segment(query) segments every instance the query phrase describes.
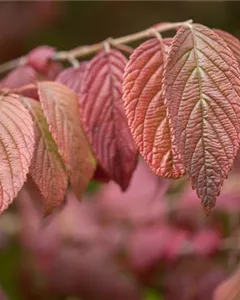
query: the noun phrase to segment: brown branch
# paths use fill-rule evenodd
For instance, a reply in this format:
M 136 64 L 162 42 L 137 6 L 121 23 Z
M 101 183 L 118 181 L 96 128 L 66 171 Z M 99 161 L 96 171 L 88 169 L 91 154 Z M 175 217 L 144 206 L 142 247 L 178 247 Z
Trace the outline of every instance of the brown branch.
M 146 38 L 154 35 L 154 32 L 163 32 L 177 28 L 192 23 L 192 20 L 188 20 L 184 22 L 168 23 L 161 23 L 151 27 L 145 30 L 118 38 L 109 38 L 101 42 L 92 45 L 80 46 L 74 49 L 66 51 L 60 51 L 56 53 L 52 59 L 58 61 L 67 61 L 71 62 L 75 66 L 77 66 L 76 58 L 85 56 L 90 55 L 104 49 L 104 46 L 107 42 L 114 47 L 121 49 L 124 51 L 131 52 L 131 48 L 126 45 L 126 44 Z M 15 59 L 0 65 L 0 74 L 6 72 L 23 65 L 26 64 L 26 57 L 22 57 Z
M 110 38 L 106 40 L 92 45 L 86 46 L 80 46 L 74 49 L 67 51 L 63 51 L 59 52 L 55 55 L 54 60 L 68 60 L 68 57 L 83 57 L 97 52 L 103 49 L 104 49 L 104 42 L 109 41 L 111 45 L 115 46 L 116 47 L 120 45 L 123 45 L 149 37 L 154 35 L 154 32 L 163 32 L 174 29 L 187 24 L 192 23 L 192 20 L 189 20 L 184 22 L 170 23 L 161 23 L 157 25 L 151 27 L 145 30 L 132 34 L 117 38 Z
M 26 62 L 26 58 L 24 57 L 20 57 L 18 58 L 17 58 L 13 60 L 7 62 L 0 65 L 0 73 L 4 73 L 9 71 L 10 70 L 15 69 L 17 67 L 23 66 Z

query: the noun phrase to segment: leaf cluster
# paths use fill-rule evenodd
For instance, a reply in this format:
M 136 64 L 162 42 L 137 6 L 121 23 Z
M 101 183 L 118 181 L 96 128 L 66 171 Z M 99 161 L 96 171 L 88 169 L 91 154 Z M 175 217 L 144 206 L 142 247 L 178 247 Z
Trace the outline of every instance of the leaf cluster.
M 115 180 L 124 192 L 128 187 L 133 173 L 136 167 L 139 153 L 158 176 L 170 179 L 178 179 L 186 174 L 202 203 L 207 214 L 214 205 L 224 180 L 231 168 L 239 147 L 240 129 L 240 43 L 238 39 L 221 30 L 210 29 L 203 25 L 184 22 L 178 26 L 176 35 L 172 38 L 163 39 L 158 31 L 172 28 L 171 23 L 161 23 L 149 30 L 125 38 L 125 41 L 144 37 L 151 32 L 153 36 L 133 50 L 128 60 L 122 52 L 130 49 L 120 42 L 124 39 L 109 40 L 103 43 L 104 49 L 100 49 L 101 44 L 81 48 L 81 53 L 89 53 L 100 50 L 91 60 L 79 63 L 75 57 L 68 57 L 74 66 L 64 70 L 60 63 L 55 61 L 59 54 L 52 48 L 44 45 L 31 51 L 26 57 L 23 65 L 11 72 L 1 81 L 0 124 L 0 212 L 4 211 L 17 195 L 29 174 L 37 185 L 44 198 L 44 210 L 47 215 L 59 204 L 63 203 L 69 183 L 76 196 L 80 199 L 90 180 L 99 172 L 108 180 Z

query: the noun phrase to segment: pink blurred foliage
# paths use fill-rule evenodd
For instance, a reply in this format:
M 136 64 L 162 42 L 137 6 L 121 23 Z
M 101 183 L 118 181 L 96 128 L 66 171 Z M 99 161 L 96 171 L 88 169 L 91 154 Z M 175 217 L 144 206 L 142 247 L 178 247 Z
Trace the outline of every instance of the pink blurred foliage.
M 173 266 L 166 271 L 165 276 L 164 289 L 165 287 L 165 299 L 170 300 L 212 300 L 213 295 L 214 291 L 218 284 L 226 278 L 227 274 L 227 270 L 222 267 L 217 265 L 213 259 L 203 258 L 186 258 L 181 261 L 178 265 Z
M 227 275 L 227 269 L 219 263 L 218 257 L 221 257 L 221 248 L 225 235 L 222 222 L 218 215 L 223 213 L 231 200 L 228 196 L 228 187 L 223 188 L 222 199 L 207 221 L 199 202 L 189 190 L 188 184 L 182 181 L 183 189 L 171 194 L 172 181 L 161 179 L 153 174 L 146 164 L 140 160 L 128 190 L 124 192 L 113 182 L 101 185 L 100 189 L 96 192 L 85 195 L 80 203 L 70 191 L 65 204 L 51 216 L 43 220 L 42 213 L 41 196 L 30 179 L 19 195 L 18 203 L 20 213 L 21 235 L 20 240 L 27 259 L 31 263 L 23 264 L 22 273 L 28 280 L 22 284 L 24 290 L 30 290 L 30 285 L 36 294 L 36 279 L 30 275 L 37 270 L 43 279 L 44 287 L 40 289 L 51 295 L 71 295 L 91 300 L 104 299 L 140 299 L 144 287 L 149 286 L 161 291 L 167 300 L 177 299 L 187 300 L 210 299 L 215 288 Z M 230 185 L 234 186 L 235 174 L 231 180 Z M 226 216 L 232 210 L 226 209 Z M 32 299 L 32 294 L 27 299 Z
M 55 52 L 53 48 L 45 46 L 39 46 L 31 51 L 27 56 L 27 61 L 26 59 L 25 65 L 19 67 L 8 73 L 0 82 L 0 88 L 15 89 L 21 88 L 25 86 L 30 84 L 34 84 L 40 80 L 54 80 L 62 70 L 62 66 L 60 63 L 49 60 Z

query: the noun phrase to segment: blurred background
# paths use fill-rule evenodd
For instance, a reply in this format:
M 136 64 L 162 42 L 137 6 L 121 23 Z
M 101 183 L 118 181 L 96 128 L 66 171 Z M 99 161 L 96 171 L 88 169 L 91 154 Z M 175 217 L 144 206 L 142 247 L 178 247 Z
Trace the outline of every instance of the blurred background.
M 0 299 L 23 300 L 47 299 L 86 300 L 177 300 L 240 300 L 239 282 L 240 278 L 238 267 L 240 246 L 239 239 L 240 185 L 239 158 L 225 183 L 215 209 L 211 216 L 206 218 L 202 211 L 200 202 L 185 179 L 174 182 L 155 177 L 144 162 L 140 160 L 129 189 L 123 194 L 114 182 L 92 181 L 84 198 L 80 204 L 69 191 L 66 206 L 47 219 L 41 217 L 41 197 L 30 179 L 26 185 L 28 189 L 23 188 L 15 202 L 0 218 Z M 23 55 L 39 45 L 49 45 L 63 51 L 81 45 L 95 43 L 109 37 L 116 37 L 142 30 L 159 22 L 170 21 L 176 22 L 190 19 L 213 28 L 220 28 L 240 37 L 240 2 L 222 1 L 154 1 L 131 2 L 121 1 L 65 1 L 1 1 L 0 6 L 0 63 Z
M 149 1 L 70 1 L 0 1 L 1 48 L 0 59 L 3 61 L 24 54 L 38 45 L 47 44 L 62 50 L 72 48 L 82 44 L 88 44 L 103 40 L 107 37 L 115 37 L 135 32 L 160 22 L 167 21 L 183 21 L 189 19 L 205 24 L 210 27 L 215 27 L 222 28 L 238 36 L 240 31 L 239 26 L 239 14 L 240 4 L 236 1 Z

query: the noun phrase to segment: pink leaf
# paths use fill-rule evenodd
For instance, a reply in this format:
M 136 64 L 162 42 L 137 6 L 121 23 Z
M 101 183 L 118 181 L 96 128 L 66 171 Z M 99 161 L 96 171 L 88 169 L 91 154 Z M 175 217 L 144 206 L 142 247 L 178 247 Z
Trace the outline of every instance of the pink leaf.
M 78 101 L 77 100 L 77 95 L 67 87 L 59 83 L 53 82 L 38 82 L 38 89 L 40 101 L 49 126 L 49 129 L 55 141 L 60 153 L 64 159 L 70 178 L 73 190 L 79 198 L 85 189 L 95 170 L 95 161 L 92 155 L 89 145 L 82 129 L 79 113 Z
M 81 92 L 83 79 L 85 72 L 86 72 L 88 63 L 86 62 L 82 62 L 78 68 L 71 67 L 64 70 L 60 73 L 56 79 L 57 82 L 64 84 L 78 94 Z
M 48 70 L 49 66 L 51 63 L 50 59 L 54 56 L 55 52 L 54 48 L 47 46 L 39 46 L 31 51 L 27 56 L 27 61 L 28 65 L 32 67 L 41 73 L 46 73 Z
M 229 33 L 225 31 L 218 29 L 214 29 L 214 32 L 218 34 L 226 43 L 230 49 L 231 49 L 239 64 L 240 66 L 240 40 Z
M 25 85 L 33 83 L 37 80 L 38 80 L 38 75 L 37 73 L 32 67 L 28 66 L 24 66 L 17 68 L 9 73 L 0 83 L 0 88 L 4 88 L 13 89 L 21 87 Z
M 140 152 L 149 165 L 156 174 L 163 177 L 174 178 L 182 177 L 185 171 L 184 167 L 172 150 L 172 144 L 170 134 L 169 122 L 166 113 L 166 108 L 162 91 L 163 68 L 165 63 L 165 58 L 169 48 L 161 41 L 157 39 L 151 39 L 140 45 L 133 53 L 125 69 L 123 88 L 124 93 L 123 97 L 129 126 L 135 141 L 140 150 Z
M 60 73 L 56 79 L 56 81 L 66 85 L 67 86 L 71 89 L 78 94 L 80 94 L 82 90 L 82 85 L 84 76 L 87 69 L 88 63 L 86 62 L 81 62 L 80 66 L 77 68 L 71 67 L 64 70 Z M 104 171 L 100 165 L 99 165 L 96 170 L 93 179 L 102 182 L 108 182 L 110 179 Z
M 26 97 L 34 99 L 38 101 L 39 101 L 39 99 L 37 87 L 35 84 L 27 84 L 29 85 L 25 85 L 18 88 L 12 89 L 12 92 Z
M 185 166 L 193 187 L 201 200 L 207 213 L 214 206 L 216 198 L 219 194 L 223 181 L 227 176 L 237 152 L 239 145 L 240 121 L 240 73 L 236 59 L 223 40 L 211 30 L 201 25 L 198 24 L 180 28 L 173 41 L 166 67 L 164 79 L 166 99 L 173 137 Z
M 63 202 L 67 190 L 68 178 L 65 166 L 64 165 L 63 160 L 59 153 L 56 145 L 49 131 L 48 125 L 44 116 L 39 102 L 25 98 L 23 102 L 25 106 L 29 111 L 33 119 L 35 136 L 35 146 L 33 156 L 30 167 L 30 174 L 37 185 L 44 198 L 44 215 L 50 214 L 55 207 Z
M 1 159 L 0 168 L 0 213 L 3 212 L 17 195 L 22 186 L 25 182 L 33 152 L 34 146 L 34 136 L 32 119 L 28 112 L 23 106 L 20 101 L 20 96 L 12 94 L 13 95 L 0 95 L 1 100 L 0 111 L 0 155 Z
M 137 151 L 132 139 L 125 115 L 122 99 L 122 85 L 124 68 L 127 61 L 125 57 L 118 51 L 114 50 L 107 52 L 102 52 L 90 61 L 84 78 L 82 92 L 79 98 L 83 121 L 85 126 L 86 132 L 97 158 L 101 166 L 113 180 L 120 184 L 121 188 L 124 190 L 128 187 L 132 174 L 135 169 L 137 160 Z

